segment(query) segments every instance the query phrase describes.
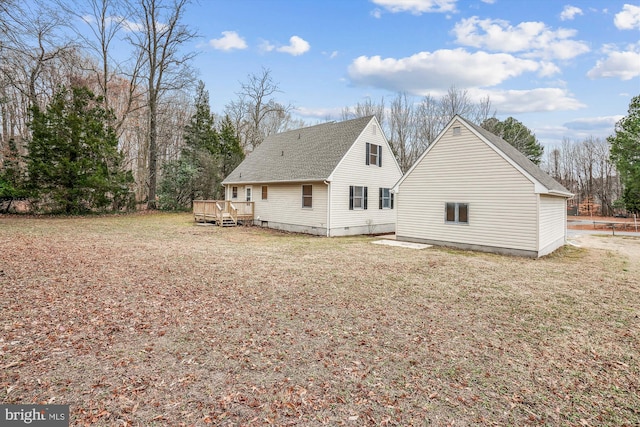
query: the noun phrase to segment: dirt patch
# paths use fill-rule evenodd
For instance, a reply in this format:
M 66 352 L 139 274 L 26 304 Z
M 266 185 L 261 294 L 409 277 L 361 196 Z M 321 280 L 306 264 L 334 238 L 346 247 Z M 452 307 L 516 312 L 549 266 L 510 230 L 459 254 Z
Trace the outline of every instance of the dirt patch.
M 195 227 L 191 215 L 148 215 L 104 218 L 0 218 L 0 402 L 71 404 L 71 426 L 86 426 L 417 425 L 501 425 L 634 426 L 640 424 L 640 285 L 628 259 L 608 250 L 567 247 L 539 260 L 438 248 L 418 251 L 372 244 L 369 237 L 321 238 L 249 228 Z
M 628 259 L 630 267 L 640 272 L 640 237 L 603 235 L 580 235 L 571 240 L 584 247 L 608 250 L 613 252 L 624 258 Z

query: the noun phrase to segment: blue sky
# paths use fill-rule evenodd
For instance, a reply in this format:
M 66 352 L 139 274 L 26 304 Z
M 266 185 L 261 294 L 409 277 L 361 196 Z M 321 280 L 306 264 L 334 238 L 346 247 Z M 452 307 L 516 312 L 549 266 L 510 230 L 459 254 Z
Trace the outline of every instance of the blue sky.
M 377 102 L 383 97 L 389 102 L 400 90 L 419 97 L 428 94 L 439 97 L 452 85 L 467 91 L 474 101 L 488 94 L 499 118 L 514 117 L 533 130 L 544 145 L 559 143 L 564 137 L 577 141 L 589 136 L 605 137 L 612 133 L 615 122 L 625 115 L 632 97 L 640 94 L 640 3 L 636 0 L 535 0 L 203 0 L 189 8 L 185 22 L 197 29 L 201 37 L 193 47 L 200 52 L 195 64 L 210 94 L 212 109 L 219 114 L 232 99 L 249 74 L 257 74 L 267 67 L 282 90 L 276 100 L 295 105 L 295 114 L 311 124 L 330 118 L 339 120 L 343 108 L 363 101 L 368 97 Z

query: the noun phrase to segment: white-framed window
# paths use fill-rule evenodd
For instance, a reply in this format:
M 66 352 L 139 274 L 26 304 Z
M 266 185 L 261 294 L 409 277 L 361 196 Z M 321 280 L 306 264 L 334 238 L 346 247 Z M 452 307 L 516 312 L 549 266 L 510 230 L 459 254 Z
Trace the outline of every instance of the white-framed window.
M 246 200 L 247 202 L 251 202 L 252 200 L 252 187 L 247 187 L 246 190 Z
M 375 165 L 381 167 L 382 165 L 382 146 L 370 143 L 366 143 L 366 165 Z
M 393 192 L 392 194 L 389 188 L 379 188 L 379 209 L 393 209 Z
M 310 184 L 306 185 L 302 185 L 302 208 L 308 208 L 308 209 L 312 208 L 313 188 L 314 187 Z
M 469 203 L 446 202 L 445 205 L 445 222 L 455 224 L 469 224 Z
M 362 186 L 350 186 L 349 193 L 349 210 L 366 210 L 368 206 L 368 187 Z
M 237 186 L 233 186 L 232 189 L 232 199 L 237 199 L 238 195 L 238 188 Z

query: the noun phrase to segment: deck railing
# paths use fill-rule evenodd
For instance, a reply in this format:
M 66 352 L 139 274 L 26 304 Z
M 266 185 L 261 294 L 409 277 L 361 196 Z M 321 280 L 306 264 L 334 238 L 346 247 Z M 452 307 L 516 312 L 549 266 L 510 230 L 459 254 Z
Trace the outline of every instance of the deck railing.
M 254 216 L 254 202 L 235 202 L 220 200 L 193 200 L 193 206 L 194 220 L 198 222 L 213 222 L 221 226 L 226 219 L 232 219 L 235 225 L 240 221 L 252 221 Z

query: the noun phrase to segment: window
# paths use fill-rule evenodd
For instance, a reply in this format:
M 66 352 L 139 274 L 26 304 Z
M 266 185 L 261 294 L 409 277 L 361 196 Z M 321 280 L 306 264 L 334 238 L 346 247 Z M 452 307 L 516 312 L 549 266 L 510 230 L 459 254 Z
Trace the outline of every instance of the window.
M 302 185 L 302 207 L 305 208 L 312 208 L 312 185 Z
M 453 135 L 459 135 L 461 134 L 461 130 L 460 126 L 456 126 L 454 127 L 453 128 Z
M 232 186 L 232 199 L 237 199 L 238 195 L 238 187 L 234 186 L 233 188 Z
M 366 143 L 366 165 L 375 165 L 381 167 L 382 159 L 381 161 L 382 153 L 382 146 L 374 144 Z
M 368 187 L 358 186 L 350 186 L 349 195 L 349 210 L 367 210 Z
M 468 203 L 455 203 L 449 202 L 445 204 L 445 222 L 450 223 L 468 224 Z
M 393 209 L 393 193 L 391 193 L 389 188 L 379 188 L 379 209 Z
M 252 189 L 251 187 L 247 187 L 246 190 L 246 201 L 248 202 L 252 201 Z
M 268 187 L 266 186 L 262 186 L 262 200 L 267 200 L 268 196 Z

